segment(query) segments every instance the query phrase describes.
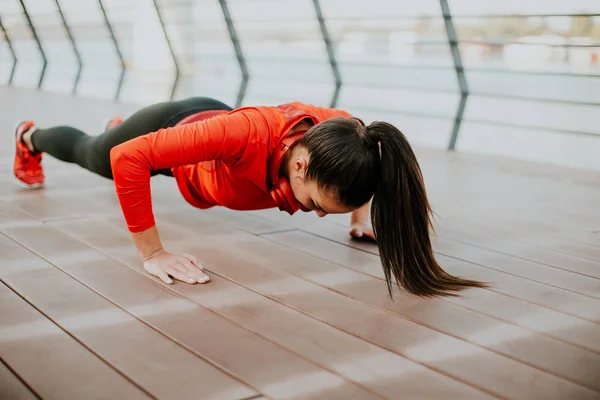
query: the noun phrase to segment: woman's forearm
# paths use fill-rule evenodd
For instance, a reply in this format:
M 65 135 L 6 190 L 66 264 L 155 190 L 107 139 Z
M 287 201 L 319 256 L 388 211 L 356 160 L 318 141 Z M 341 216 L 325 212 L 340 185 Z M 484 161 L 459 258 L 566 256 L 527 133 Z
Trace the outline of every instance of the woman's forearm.
M 157 253 L 165 250 L 164 249 L 160 239 L 158 231 L 155 224 L 154 226 L 148 229 L 141 232 L 131 233 L 133 240 L 138 251 L 143 261 L 147 260 Z

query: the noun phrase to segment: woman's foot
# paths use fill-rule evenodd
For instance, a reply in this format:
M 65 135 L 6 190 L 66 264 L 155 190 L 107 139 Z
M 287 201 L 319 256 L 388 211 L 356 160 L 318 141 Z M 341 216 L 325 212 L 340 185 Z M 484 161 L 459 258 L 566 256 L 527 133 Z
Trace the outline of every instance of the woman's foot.
M 30 137 L 34 128 L 34 121 L 24 121 L 17 126 L 15 134 L 16 144 L 16 149 L 13 170 L 19 184 L 29 189 L 35 189 L 43 187 L 45 177 L 41 163 L 42 161 L 42 153 L 32 151 L 32 147 Z M 27 136 L 27 140 L 23 139 Z

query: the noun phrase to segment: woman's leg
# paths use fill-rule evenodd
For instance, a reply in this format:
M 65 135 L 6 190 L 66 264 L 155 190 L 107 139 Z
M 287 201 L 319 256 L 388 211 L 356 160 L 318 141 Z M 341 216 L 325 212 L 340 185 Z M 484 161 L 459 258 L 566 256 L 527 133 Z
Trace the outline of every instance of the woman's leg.
M 149 106 L 135 113 L 120 124 L 97 136 L 90 136 L 75 128 L 67 126 L 59 126 L 46 129 L 36 129 L 31 135 L 31 143 L 35 152 L 46 153 L 62 161 L 78 164 L 82 167 L 107 178 L 112 179 L 112 172 L 110 164 L 110 152 L 113 147 L 139 136 L 153 132 L 160 129 L 174 126 L 182 119 L 197 112 L 211 110 L 232 110 L 229 106 L 221 102 L 210 98 L 194 97 L 179 101 L 164 102 Z M 159 173 L 170 175 L 170 171 L 155 171 L 154 174 Z

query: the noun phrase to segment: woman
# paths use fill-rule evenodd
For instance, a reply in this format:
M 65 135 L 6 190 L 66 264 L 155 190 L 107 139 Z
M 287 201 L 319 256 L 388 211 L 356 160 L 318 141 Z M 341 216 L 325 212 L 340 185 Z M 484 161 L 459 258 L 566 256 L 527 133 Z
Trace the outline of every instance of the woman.
M 210 280 L 202 271 L 200 260 L 196 256 L 174 254 L 163 249 L 155 223 L 151 205 L 150 176 L 158 174 L 174 176 L 183 197 L 193 206 L 203 209 L 218 205 L 237 210 L 252 210 L 278 207 L 293 215 L 297 210 L 314 211 L 321 217 L 329 213 L 352 213 L 350 234 L 356 237 L 370 237 L 377 241 L 390 296 L 393 279 L 410 292 L 422 296 L 448 295 L 468 287 L 483 287 L 482 283 L 451 276 L 440 267 L 434 257 L 430 241 L 430 209 L 420 168 L 409 143 L 399 130 L 386 122 L 375 122 L 366 127 L 360 120 L 341 110 L 322 108 L 299 103 L 232 109 L 219 101 L 208 98 L 191 98 L 184 100 L 155 104 L 139 111 L 124 121 L 113 121 L 113 126 L 100 136 L 91 137 L 72 127 L 62 126 L 38 130 L 31 121 L 20 123 L 16 132 L 15 176 L 27 187 L 35 188 L 43 186 L 42 152 L 64 161 L 74 163 L 114 181 L 123 214 L 147 272 L 170 284 L 173 278 L 190 283 L 204 283 Z

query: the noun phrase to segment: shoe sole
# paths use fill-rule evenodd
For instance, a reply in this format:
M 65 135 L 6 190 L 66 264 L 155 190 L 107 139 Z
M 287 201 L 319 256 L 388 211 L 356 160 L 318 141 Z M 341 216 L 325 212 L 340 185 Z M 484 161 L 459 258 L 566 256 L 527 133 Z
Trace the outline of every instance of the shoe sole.
M 44 184 L 28 184 L 24 182 L 19 179 L 13 174 L 14 180 L 15 180 L 17 184 L 23 188 L 31 190 L 40 189 L 44 188 Z
M 13 172 L 13 177 L 17 184 L 23 188 L 31 190 L 40 189 L 44 187 L 44 184 L 37 183 L 35 184 L 28 184 L 20 180 Z M 17 134 L 13 135 L 13 147 L 15 150 L 17 146 L 16 135 Z M 20 121 L 22 122 L 17 123 L 13 130 L 15 133 L 17 129 L 24 121 Z

